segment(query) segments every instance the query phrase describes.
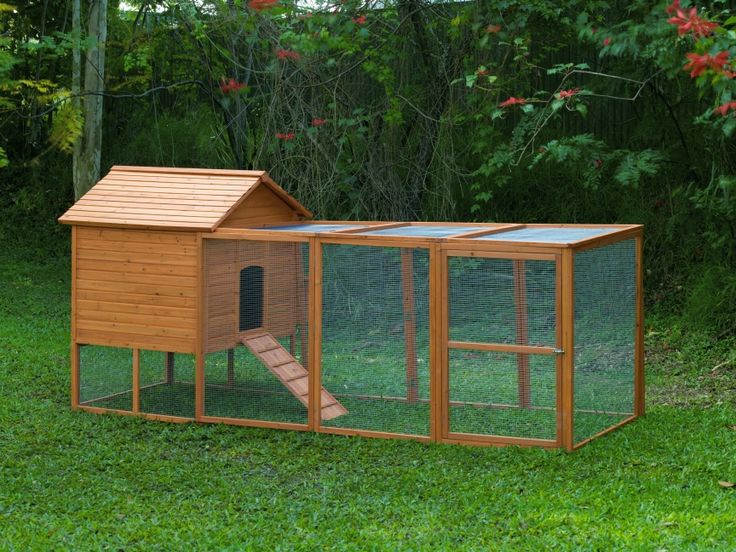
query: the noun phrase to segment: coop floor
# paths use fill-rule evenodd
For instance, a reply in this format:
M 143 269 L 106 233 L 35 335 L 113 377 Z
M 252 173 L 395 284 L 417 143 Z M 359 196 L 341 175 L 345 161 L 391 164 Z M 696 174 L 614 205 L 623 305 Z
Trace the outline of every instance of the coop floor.
M 307 409 L 290 394 L 272 389 L 256 389 L 244 386 L 207 385 L 205 392 L 205 415 L 212 417 L 307 424 Z M 547 409 L 524 409 L 512 407 L 481 407 L 470 405 L 450 406 L 450 431 L 458 433 L 544 439 L 555 440 L 557 417 L 555 411 Z M 337 396 L 338 400 L 349 410 L 347 414 L 321 423 L 325 428 L 343 428 L 428 436 L 430 409 L 427 401 L 411 403 L 399 400 L 364 399 L 348 396 Z M 172 384 L 163 383 L 140 389 L 140 412 L 190 418 L 194 418 L 194 385 L 188 382 L 176 382 Z M 592 435 L 627 418 L 626 414 L 575 412 L 576 434 Z M 128 391 L 115 396 L 83 403 L 87 406 L 116 410 L 131 410 L 132 392 Z

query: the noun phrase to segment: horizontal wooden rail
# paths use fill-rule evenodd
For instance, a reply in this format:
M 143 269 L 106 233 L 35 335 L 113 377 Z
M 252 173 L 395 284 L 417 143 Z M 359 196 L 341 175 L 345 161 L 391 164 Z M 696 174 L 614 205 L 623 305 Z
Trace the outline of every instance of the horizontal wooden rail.
M 452 349 L 457 349 L 476 350 L 498 352 L 504 352 L 522 354 L 528 354 L 551 355 L 558 353 L 558 349 L 552 347 L 503 344 L 471 342 L 453 341 L 448 341 L 448 347 Z
M 523 224 L 509 224 L 495 227 L 455 234 L 446 237 L 450 239 L 463 239 L 479 237 L 508 231 L 521 229 L 526 226 Z

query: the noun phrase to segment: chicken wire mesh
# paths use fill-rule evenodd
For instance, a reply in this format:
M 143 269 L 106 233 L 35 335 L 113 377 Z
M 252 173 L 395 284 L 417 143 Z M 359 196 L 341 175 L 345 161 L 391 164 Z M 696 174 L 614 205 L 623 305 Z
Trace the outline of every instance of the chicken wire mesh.
M 206 342 L 204 414 L 210 417 L 298 423 L 307 424 L 308 384 L 307 344 L 308 340 L 307 315 L 308 243 L 272 242 L 249 240 L 205 240 L 205 294 Z
M 195 355 L 159 351 L 141 350 L 139 364 L 140 384 L 139 399 L 140 403 L 139 410 L 143 413 L 164 415 L 188 418 L 195 418 Z
M 556 346 L 556 265 L 554 261 L 536 260 L 518 260 L 495 258 L 454 257 L 448 257 L 449 329 L 449 339 L 455 341 L 542 346 Z
M 449 432 L 458 433 L 555 440 L 557 431 L 557 419 L 556 360 L 554 356 L 520 355 L 509 353 L 463 350 L 449 350 Z M 528 363 L 519 365 L 519 356 L 526 356 Z M 524 379 L 528 382 L 526 387 L 521 383 Z
M 90 345 L 81 345 L 79 349 L 79 401 L 81 405 L 117 410 L 132 411 L 132 397 L 133 377 L 132 350 L 128 349 Z
M 336 427 L 418 435 L 428 435 L 430 422 L 429 393 L 429 297 L 428 290 L 429 256 L 426 249 L 326 244 L 322 248 L 322 385 L 347 412 L 327 420 L 322 412 L 322 427 Z
M 491 344 L 555 347 L 557 340 L 556 315 L 556 263 L 552 261 L 492 258 L 448 257 L 449 341 Z M 494 352 L 466 349 L 450 350 L 449 365 L 450 432 L 545 439 L 556 439 L 556 359 L 552 356 Z
M 631 239 L 598 248 L 586 250 L 575 255 L 574 271 L 575 313 L 574 402 L 574 441 L 579 442 L 633 415 L 634 407 L 634 368 L 636 307 L 636 251 L 635 240 Z

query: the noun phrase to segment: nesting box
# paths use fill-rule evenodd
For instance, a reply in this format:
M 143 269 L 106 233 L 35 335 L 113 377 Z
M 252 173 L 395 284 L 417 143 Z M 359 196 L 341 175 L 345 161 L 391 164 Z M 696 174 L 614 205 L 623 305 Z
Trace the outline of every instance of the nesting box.
M 261 171 L 116 167 L 59 219 L 72 225 L 72 408 L 137 415 L 169 421 L 193 421 L 479 445 L 517 444 L 574 449 L 644 413 L 641 225 L 599 225 L 310 221 L 311 213 Z

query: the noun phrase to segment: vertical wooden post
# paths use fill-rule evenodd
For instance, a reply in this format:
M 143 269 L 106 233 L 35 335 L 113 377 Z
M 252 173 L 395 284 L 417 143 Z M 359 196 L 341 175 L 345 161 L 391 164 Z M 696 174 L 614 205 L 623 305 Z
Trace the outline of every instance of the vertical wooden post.
M 514 295 L 515 299 L 516 329 L 516 341 L 518 345 L 528 345 L 528 310 L 527 301 L 526 272 L 525 261 L 522 259 L 513 260 Z M 520 407 L 527 408 L 531 406 L 530 393 L 530 383 L 529 354 L 519 353 L 517 356 L 518 378 L 518 398 Z
M 644 303 L 643 299 L 644 283 L 643 242 L 643 236 L 639 235 L 636 239 L 636 299 L 635 350 L 634 411 L 635 416 L 642 416 L 645 412 L 645 402 L 644 341 Z
M 416 319 L 414 299 L 413 260 L 413 251 L 408 248 L 401 248 L 402 299 L 403 307 L 403 326 L 405 341 L 406 385 L 407 402 L 414 403 L 418 400 L 418 385 L 416 339 Z
M 80 368 L 79 351 L 80 346 L 74 341 L 71 344 L 70 356 L 71 364 L 71 408 L 74 410 L 78 409 L 80 397 L 80 383 L 79 372 Z
M 574 283 L 574 253 L 570 248 L 562 250 L 562 340 L 563 344 L 562 373 L 562 387 L 559 391 L 562 396 L 562 446 L 568 451 L 572 451 L 574 444 L 574 436 L 573 432 L 574 424 L 573 416 L 574 404 Z
M 205 245 L 202 233 L 197 233 L 197 240 L 197 322 L 196 340 L 195 351 L 195 404 L 194 412 L 195 420 L 200 421 L 204 416 L 205 372 L 205 341 L 207 333 L 206 328 L 206 307 L 205 303 L 206 297 L 205 264 L 204 250 Z M 173 371 L 174 367 L 172 357 L 171 368 L 171 381 L 173 382 Z
M 562 265 L 560 255 L 557 254 L 555 264 L 555 346 L 559 352 L 564 350 L 563 333 L 563 328 L 564 324 L 563 319 L 562 294 Z M 564 356 L 558 352 L 555 356 L 556 384 L 556 409 L 557 413 L 556 436 L 556 443 L 557 447 L 563 447 L 563 424 L 564 426 L 563 411 L 563 360 Z
M 227 386 L 231 388 L 235 387 L 234 359 L 234 348 L 227 349 Z
M 79 407 L 80 390 L 79 386 L 80 378 L 79 346 L 76 339 L 76 315 L 77 307 L 76 302 L 77 250 L 77 227 L 72 225 L 71 234 L 71 294 L 70 317 L 71 326 L 70 331 L 71 336 L 70 357 L 71 372 L 70 377 L 70 394 L 71 408 L 75 410 Z
M 132 412 L 137 415 L 140 411 L 140 351 L 138 348 L 134 348 L 132 352 L 133 356 L 132 361 L 133 362 L 132 369 Z
M 321 326 L 322 314 L 322 244 L 318 237 L 310 238 L 309 289 L 309 378 L 309 398 L 308 421 L 310 429 L 319 431 L 321 423 L 321 340 L 322 330 Z
M 439 295 L 439 311 L 438 315 L 439 331 L 438 367 L 439 373 L 439 390 L 440 400 L 437 406 L 438 410 L 437 415 L 439 423 L 439 429 L 440 439 L 446 439 L 450 430 L 450 415 L 449 356 L 448 346 L 449 334 L 449 266 L 447 253 L 440 246 L 438 275 Z
M 429 246 L 429 338 L 430 410 L 430 437 L 432 441 L 438 442 L 441 438 L 441 421 L 440 416 L 442 396 L 440 392 L 441 386 L 441 372 L 440 368 L 441 360 L 440 356 L 441 338 L 440 330 L 441 326 L 440 311 L 440 247 L 437 243 Z
M 310 268 L 308 266 L 308 273 L 305 279 L 303 272 L 303 260 L 302 251 L 303 243 L 295 243 L 296 251 L 296 266 L 295 270 L 297 301 L 298 317 L 298 321 L 300 325 L 299 335 L 300 339 L 300 360 L 305 369 L 309 370 L 310 362 L 308 337 L 310 325 L 309 316 L 309 302 L 312 291 L 310 286 L 309 273 Z M 308 257 L 309 263 L 311 267 L 311 257 Z
M 172 384 L 174 380 L 175 358 L 175 353 L 171 352 L 166 352 L 165 361 L 164 379 L 166 384 Z

